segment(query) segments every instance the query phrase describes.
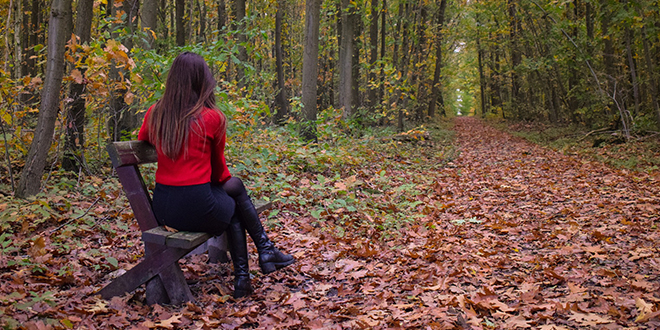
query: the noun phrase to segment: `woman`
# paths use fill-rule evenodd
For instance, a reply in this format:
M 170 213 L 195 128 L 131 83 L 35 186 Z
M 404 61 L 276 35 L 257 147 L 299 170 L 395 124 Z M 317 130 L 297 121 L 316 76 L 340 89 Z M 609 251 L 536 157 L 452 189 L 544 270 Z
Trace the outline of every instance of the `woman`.
M 253 205 L 241 180 L 231 176 L 226 164 L 224 152 L 226 136 L 226 117 L 216 106 L 214 91 L 216 84 L 208 66 L 202 57 L 194 53 L 184 52 L 175 59 L 169 71 L 163 97 L 147 111 L 138 138 L 155 145 L 158 155 L 158 167 L 156 173 L 156 185 L 153 198 L 153 210 L 160 223 L 179 230 L 201 232 L 217 235 L 227 231 L 230 251 L 234 267 L 234 297 L 238 298 L 251 294 L 246 237 L 244 229 L 250 234 L 259 252 L 259 261 L 262 272 L 266 274 L 293 263 L 293 257 L 280 252 L 268 238 Z

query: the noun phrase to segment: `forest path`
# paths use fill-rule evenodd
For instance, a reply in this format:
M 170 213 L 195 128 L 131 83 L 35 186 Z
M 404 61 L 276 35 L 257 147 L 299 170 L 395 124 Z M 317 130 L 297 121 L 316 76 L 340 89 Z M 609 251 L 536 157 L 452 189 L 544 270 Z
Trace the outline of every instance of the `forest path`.
M 660 281 L 660 251 L 658 247 L 660 218 L 660 183 L 643 174 L 616 170 L 599 163 L 575 158 L 538 146 L 495 129 L 474 118 L 462 117 L 455 120 L 456 139 L 461 154 L 453 163 L 456 169 L 447 169 L 438 182 L 452 205 L 448 210 L 457 218 L 452 222 L 459 225 L 455 233 L 445 238 L 445 251 L 459 251 L 459 258 L 449 256 L 442 266 L 457 273 L 453 292 L 465 291 L 465 300 L 459 304 L 473 325 L 491 322 L 507 328 L 537 326 L 593 327 L 597 325 L 613 328 L 632 326 L 655 328 L 660 324 L 656 314 L 650 323 L 643 323 L 658 309 Z

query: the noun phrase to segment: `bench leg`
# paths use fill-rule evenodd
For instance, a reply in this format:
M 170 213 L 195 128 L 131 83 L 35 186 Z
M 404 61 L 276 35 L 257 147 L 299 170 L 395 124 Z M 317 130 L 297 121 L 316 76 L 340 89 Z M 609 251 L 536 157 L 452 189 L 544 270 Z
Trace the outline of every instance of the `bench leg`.
M 149 285 L 153 299 L 162 302 L 164 295 L 169 297 L 170 289 L 174 299 L 169 299 L 171 302 L 186 299 L 191 300 L 192 296 L 177 261 L 192 249 L 165 248 L 161 247 L 154 250 L 149 243 L 149 247 L 144 247 L 150 252 L 146 255 L 144 260 L 121 276 L 114 280 L 98 293 L 105 299 L 121 295 L 135 290 L 136 288 L 150 280 L 155 283 Z M 187 293 L 180 294 L 180 289 L 172 289 L 176 287 L 186 287 Z M 158 279 L 153 278 L 160 274 Z
M 208 246 L 209 263 L 225 263 L 229 262 L 229 258 L 227 254 L 227 236 L 225 232 L 222 235 L 210 238 L 207 242 Z

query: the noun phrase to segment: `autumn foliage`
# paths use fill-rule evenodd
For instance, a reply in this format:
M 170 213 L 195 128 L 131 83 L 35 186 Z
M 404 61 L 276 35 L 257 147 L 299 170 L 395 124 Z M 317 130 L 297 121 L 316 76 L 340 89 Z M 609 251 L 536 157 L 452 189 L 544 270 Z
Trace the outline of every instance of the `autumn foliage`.
M 389 141 L 364 138 L 347 151 L 353 159 L 313 158 L 335 164 L 296 173 L 294 159 L 304 153 L 304 147 L 287 156 L 281 149 L 279 186 L 274 190 L 267 177 L 255 174 L 252 189 L 277 201 L 267 220 L 273 240 L 299 260 L 295 265 L 265 277 L 256 271 L 256 250 L 252 250 L 255 295 L 236 301 L 231 298 L 231 265 L 208 265 L 205 254 L 185 258 L 181 263 L 197 301 L 181 306 L 145 306 L 143 289 L 105 302 L 94 294 L 114 277 L 138 262 L 143 252 L 137 225 L 115 179 L 90 178 L 75 190 L 63 186 L 77 184 L 62 177 L 49 194 L 25 203 L 4 198 L 0 203 L 5 234 L 0 235 L 1 257 L 0 315 L 5 329 L 222 329 L 245 328 L 284 329 L 374 329 L 397 328 L 440 329 L 618 329 L 623 328 L 654 329 L 660 326 L 658 226 L 660 207 L 658 176 L 613 169 L 600 163 L 555 152 L 498 131 L 473 118 L 455 119 L 455 145 L 450 145 L 437 134 L 431 141 L 421 140 L 415 131 Z M 96 198 L 85 197 L 96 191 Z

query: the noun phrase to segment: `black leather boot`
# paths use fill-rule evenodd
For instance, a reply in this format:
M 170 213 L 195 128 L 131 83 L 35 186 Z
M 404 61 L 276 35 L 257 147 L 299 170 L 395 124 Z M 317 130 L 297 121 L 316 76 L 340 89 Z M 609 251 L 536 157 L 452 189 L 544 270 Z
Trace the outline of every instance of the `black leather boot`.
M 240 220 L 237 216 L 234 216 L 231 221 L 227 230 L 228 244 L 234 268 L 234 298 L 239 298 L 249 296 L 253 291 L 250 278 L 246 235 L 242 224 Z
M 257 212 L 252 202 L 249 200 L 245 202 L 237 203 L 237 210 L 240 214 L 241 222 L 253 240 L 257 248 L 259 255 L 259 262 L 262 273 L 267 274 L 289 265 L 295 262 L 293 256 L 280 252 L 268 238 L 260 220 Z

